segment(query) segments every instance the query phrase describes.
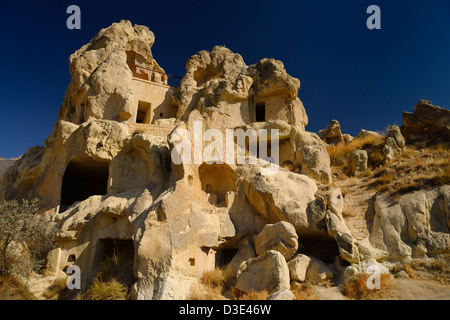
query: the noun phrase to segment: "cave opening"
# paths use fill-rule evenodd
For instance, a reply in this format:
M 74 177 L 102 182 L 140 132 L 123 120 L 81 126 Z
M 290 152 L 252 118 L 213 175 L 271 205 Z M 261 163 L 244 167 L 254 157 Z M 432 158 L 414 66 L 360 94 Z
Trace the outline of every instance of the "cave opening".
M 82 201 L 93 195 L 105 195 L 107 192 L 109 173 L 109 162 L 95 160 L 87 158 L 81 159 L 74 159 L 70 161 L 65 171 L 62 182 L 60 206 L 59 212 L 63 212 L 74 203 L 78 201 Z
M 265 122 L 266 120 L 266 106 L 264 101 L 256 103 L 255 110 L 255 117 L 256 122 Z
M 226 193 L 232 191 L 236 191 L 236 175 L 229 165 L 225 164 L 209 164 L 204 163 L 198 168 L 202 189 L 202 190 L 209 194 L 215 194 L 217 199 L 215 204 L 224 206 L 226 198 Z
M 338 255 L 340 257 L 339 249 L 338 245 L 334 238 L 329 238 L 327 239 L 299 239 L 299 243 L 302 245 L 298 252 L 306 255 L 315 257 L 322 261 L 326 263 L 333 263 Z
M 239 249 L 220 249 L 216 251 L 215 260 L 215 267 L 218 268 L 226 268 L 227 265 L 232 261 L 233 257 L 237 254 L 238 250 Z
M 107 238 L 103 239 L 98 239 L 95 250 L 94 262 L 93 266 L 95 271 L 102 272 L 102 276 L 112 277 L 128 285 L 132 285 L 135 280 L 133 272 L 134 256 L 134 244 L 132 239 L 126 239 Z

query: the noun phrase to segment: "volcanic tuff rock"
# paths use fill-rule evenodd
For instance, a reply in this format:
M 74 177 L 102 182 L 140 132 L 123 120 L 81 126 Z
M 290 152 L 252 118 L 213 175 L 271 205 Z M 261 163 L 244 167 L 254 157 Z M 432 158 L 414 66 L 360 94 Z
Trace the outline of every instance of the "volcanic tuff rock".
M 216 46 L 210 51 L 201 51 L 188 59 L 185 74 L 178 88 L 169 86 L 169 78 L 154 60 L 151 49 L 155 39 L 153 33 L 145 27 L 122 21 L 100 31 L 93 40 L 71 55 L 69 63 L 72 77 L 52 132 L 43 145 L 31 148 L 5 172 L 0 185 L 0 200 L 6 200 L 37 197 L 48 220 L 59 222 L 58 244 L 48 255 L 47 276 L 63 277 L 67 268 L 74 263 L 81 268 L 82 289 L 86 290 L 108 257 L 117 254 L 121 280 L 131 287 L 134 299 L 183 299 L 189 296 L 191 285 L 197 285 L 202 274 L 218 266 L 225 267 L 227 279 L 242 291 L 267 290 L 277 296 L 290 287 L 290 279 L 320 282 L 334 276 L 315 256 L 323 256 L 332 262 L 337 256 L 356 266 L 368 259 L 382 259 L 448 251 L 449 192 L 446 187 L 420 193 L 394 204 L 386 195 L 377 195 L 376 213 L 370 240 L 359 241 L 354 238 L 343 217 L 344 198 L 340 189 L 333 188 L 330 161 L 325 144 L 317 134 L 305 131 L 308 120 L 304 107 L 298 96 L 300 81 L 287 73 L 281 61 L 266 58 L 248 67 L 241 56 L 222 46 Z M 208 129 L 254 131 L 243 146 L 233 143 L 233 149 L 244 148 L 245 164 L 227 163 L 223 161 L 174 162 L 174 154 L 180 141 L 194 141 L 198 122 L 202 138 Z M 260 154 L 252 152 L 252 144 L 279 142 L 279 162 L 273 175 L 262 175 L 268 164 L 257 159 Z M 297 254 L 302 254 L 316 266 L 300 271 Z M 402 143 L 398 130 L 392 130 L 391 137 L 398 147 Z M 262 135 L 260 129 L 278 130 L 278 134 Z M 191 144 L 185 152 L 199 155 Z M 207 146 L 206 139 L 201 139 L 201 147 Z M 360 136 L 373 133 L 363 131 Z
M 340 125 L 338 121 L 336 120 L 332 120 L 328 125 L 327 127 L 323 129 L 318 132 L 319 137 L 327 143 L 330 144 L 337 144 L 341 142 L 344 142 L 344 138 L 342 134 Z
M 413 144 L 417 142 L 425 142 L 425 145 L 435 145 L 441 142 L 447 142 L 450 138 L 450 110 L 445 109 L 434 105 L 429 101 L 425 100 L 421 100 L 413 107 L 413 113 L 407 112 L 403 112 L 402 119 L 403 117 L 403 124 L 401 127 L 401 131 L 408 144 Z

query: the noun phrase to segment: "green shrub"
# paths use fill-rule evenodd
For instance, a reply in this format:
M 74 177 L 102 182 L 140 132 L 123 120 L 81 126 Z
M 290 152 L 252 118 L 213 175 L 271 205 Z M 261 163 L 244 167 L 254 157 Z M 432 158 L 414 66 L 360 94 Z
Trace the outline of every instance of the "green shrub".
M 0 202 L 0 275 L 3 276 L 17 275 L 26 277 L 30 272 L 39 270 L 44 264 L 46 255 L 52 247 L 54 243 L 56 233 L 56 229 L 54 224 L 44 220 L 41 216 L 37 200 L 30 201 L 24 200 L 20 202 L 14 200 Z

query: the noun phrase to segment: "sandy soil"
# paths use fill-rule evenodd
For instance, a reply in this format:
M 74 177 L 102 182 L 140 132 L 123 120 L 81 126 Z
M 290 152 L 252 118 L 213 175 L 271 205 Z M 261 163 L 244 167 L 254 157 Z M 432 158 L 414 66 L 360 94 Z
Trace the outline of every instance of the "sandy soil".
M 393 283 L 395 287 L 384 299 L 393 300 L 450 300 L 450 285 L 443 285 L 432 281 L 409 279 L 394 279 Z M 315 287 L 317 298 L 320 300 L 348 300 L 340 291 L 339 287 L 325 287 L 317 286 Z

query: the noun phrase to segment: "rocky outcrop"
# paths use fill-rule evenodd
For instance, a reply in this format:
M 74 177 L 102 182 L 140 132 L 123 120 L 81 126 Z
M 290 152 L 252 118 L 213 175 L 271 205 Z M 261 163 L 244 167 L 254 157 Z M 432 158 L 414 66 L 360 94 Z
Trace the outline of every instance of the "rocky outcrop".
M 0 181 L 5 173 L 9 167 L 13 166 L 15 162 L 18 159 L 4 159 L 0 158 Z
M 365 139 L 369 137 L 376 139 L 380 137 L 381 135 L 378 133 L 377 132 L 363 129 L 361 129 L 357 136 L 354 137 L 354 139 Z
M 447 252 L 450 247 L 450 231 L 447 223 L 448 217 L 448 210 L 446 210 L 445 202 L 448 197 L 449 187 L 445 186 L 422 191 L 418 191 L 402 196 L 397 203 L 387 194 L 378 195 L 375 202 L 375 211 L 376 213 L 373 224 L 373 229 L 370 236 L 370 242 L 373 247 L 382 251 L 385 258 L 400 259 L 407 257 L 419 257 L 425 254 L 432 255 Z
M 285 258 L 277 251 L 269 250 L 263 255 L 253 259 L 251 259 L 241 264 L 237 274 L 236 288 L 244 292 L 261 291 L 267 290 L 269 293 L 273 293 L 277 291 L 289 289 L 290 285 L 289 270 Z
M 323 129 L 318 132 L 319 137 L 323 140 L 328 144 L 332 144 L 335 145 L 339 143 L 344 142 L 345 140 L 341 131 L 340 123 L 336 120 L 332 120 L 328 125 L 327 127 Z M 348 136 L 347 139 L 348 141 Z
M 407 144 L 421 143 L 425 146 L 429 146 L 450 141 L 450 110 L 434 105 L 429 101 L 425 100 L 421 100 L 413 107 L 413 113 L 408 112 L 404 112 L 402 116 L 403 120 L 403 124 L 401 127 L 401 131 L 406 140 Z
M 304 282 L 306 279 L 306 274 L 311 261 L 311 259 L 308 255 L 299 254 L 294 257 L 288 262 L 288 266 L 290 273 L 291 281 L 297 281 Z
M 270 250 L 275 250 L 279 252 L 283 255 L 286 260 L 288 260 L 297 252 L 298 248 L 298 236 L 292 224 L 283 221 L 275 224 L 268 224 L 264 226 L 264 227 L 257 237 L 255 245 L 257 255 L 261 255 Z
M 383 150 L 385 157 L 386 161 L 390 161 L 391 160 L 395 157 L 402 153 L 403 148 L 404 148 L 406 143 L 404 138 L 399 127 L 395 125 L 391 126 L 388 130 L 387 137 Z
M 240 126 L 253 122 L 267 122 L 273 120 L 281 120 L 302 130 L 307 125 L 308 121 L 305 110 L 302 103 L 297 96 L 300 85 L 300 81 L 288 75 L 282 62 L 272 59 L 264 59 L 253 65 L 247 66 L 241 56 L 222 46 L 216 46 L 210 52 L 202 51 L 188 59 L 186 66 L 187 71 L 180 84 L 179 109 L 177 116 L 186 121 L 190 113 L 195 110 L 204 115 L 208 126 L 220 129 Z
M 42 171 L 41 159 L 42 159 L 45 149 L 40 146 L 34 146 L 36 147 L 29 148 L 25 154 L 17 160 L 12 163 L 5 171 L 0 179 L 0 199 L 9 200 L 27 198 L 30 190 L 38 178 Z
M 348 160 L 349 168 L 351 175 L 356 176 L 357 176 L 368 170 L 368 154 L 366 150 L 354 150 L 350 155 Z
M 154 34 L 146 27 L 137 25 L 133 26 L 130 21 L 122 21 L 102 30 L 87 44 L 70 56 L 69 62 L 72 79 L 67 89 L 65 98 L 58 114 L 58 119 L 80 124 L 91 119 L 100 119 L 120 121 L 130 120 L 136 112 L 134 108 L 134 94 L 131 88 L 133 74 L 144 74 L 150 69 L 160 73 L 164 73 L 152 56 L 151 48 L 155 40 Z
M 335 276 L 334 270 L 315 256 L 325 256 L 327 263 L 340 259 L 356 265 L 367 259 L 383 259 L 444 252 L 449 246 L 448 239 L 450 191 L 445 187 L 404 197 L 397 203 L 385 195 L 378 195 L 375 204 L 376 214 L 370 240 L 356 241 L 342 216 L 344 200 L 341 190 L 332 187 L 330 161 L 323 138 L 330 144 L 345 141 L 337 122 L 332 122 L 321 136 L 304 130 L 309 120 L 299 96 L 300 81 L 287 73 L 282 62 L 266 58 L 248 67 L 241 56 L 222 46 L 216 46 L 210 51 L 201 51 L 188 59 L 185 74 L 178 89 L 168 86 L 167 76 L 152 57 L 153 33 L 145 27 L 122 21 L 102 30 L 92 41 L 70 56 L 71 81 L 52 132 L 43 146 L 31 148 L 5 172 L 0 187 L 0 200 L 38 197 L 46 219 L 59 223 L 58 244 L 49 254 L 46 274 L 52 277 L 64 276 L 67 268 L 75 263 L 81 270 L 83 291 L 87 288 L 108 257 L 117 254 L 123 282 L 130 285 L 133 299 L 185 299 L 202 274 L 219 266 L 226 266 L 226 278 L 243 292 L 267 290 L 273 299 L 293 297 L 287 293 L 291 281 L 307 281 L 320 284 Z M 224 150 L 207 145 L 226 141 L 227 130 L 250 132 L 242 145 L 235 136 L 224 145 L 237 152 L 231 158 L 243 157 L 244 163 L 221 161 L 216 158 Z M 397 127 L 391 127 L 386 144 L 386 156 L 393 156 L 405 144 Z M 265 156 L 261 155 L 261 142 L 270 145 Z M 365 171 L 363 164 L 356 163 L 354 173 Z M 362 130 L 357 139 L 375 134 Z M 205 149 L 213 152 L 202 159 Z M 189 154 L 192 161 L 181 161 Z M 177 148 L 185 142 L 186 149 Z

